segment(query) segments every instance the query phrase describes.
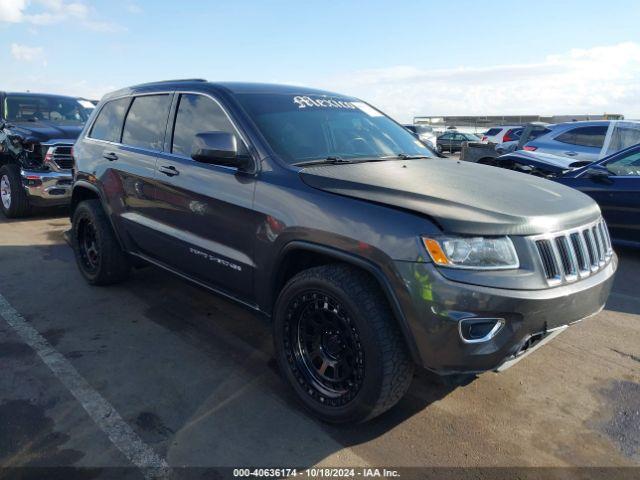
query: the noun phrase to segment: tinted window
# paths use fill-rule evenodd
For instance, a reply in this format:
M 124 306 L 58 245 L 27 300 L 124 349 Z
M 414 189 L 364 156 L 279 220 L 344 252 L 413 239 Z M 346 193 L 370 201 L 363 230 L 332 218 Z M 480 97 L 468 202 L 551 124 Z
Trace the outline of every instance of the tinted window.
M 453 138 L 453 134 L 449 133 L 446 133 L 437 138 L 439 139 L 442 140 L 449 140 Z
M 89 136 L 92 138 L 114 142 L 119 142 L 121 130 L 126 108 L 131 100 L 128 98 L 124 98 L 106 103 L 99 113 Z
M 128 145 L 154 150 L 162 150 L 167 118 L 171 97 L 168 95 L 151 95 L 136 97 L 128 112 L 125 123 L 122 138 L 122 143 Z
M 209 98 L 202 95 L 190 94 L 182 94 L 180 98 L 176 116 L 173 138 L 172 153 L 190 157 L 195 134 L 207 132 L 226 132 L 238 136 L 228 117 L 218 104 Z M 239 153 L 246 154 L 247 150 L 242 141 L 238 138 L 238 145 Z
M 640 152 L 636 151 L 618 159 L 610 161 L 606 164 L 606 168 L 614 175 L 619 176 L 640 176 Z
M 76 99 L 64 97 L 25 94 L 21 95 L 10 94 L 6 96 L 4 108 L 6 120 L 11 121 L 19 122 L 44 120 L 57 123 L 72 122 L 79 122 L 84 123 L 88 118 L 84 108 Z
M 491 128 L 483 135 L 488 136 L 494 136 L 501 132 L 501 128 Z
M 565 143 L 575 145 L 601 148 L 603 145 L 608 126 L 589 126 L 587 127 L 580 127 L 572 129 L 559 135 L 555 140 Z
M 528 140 L 530 141 L 543 135 L 550 132 L 552 130 L 545 128 L 541 128 L 543 129 L 533 129 L 529 134 Z

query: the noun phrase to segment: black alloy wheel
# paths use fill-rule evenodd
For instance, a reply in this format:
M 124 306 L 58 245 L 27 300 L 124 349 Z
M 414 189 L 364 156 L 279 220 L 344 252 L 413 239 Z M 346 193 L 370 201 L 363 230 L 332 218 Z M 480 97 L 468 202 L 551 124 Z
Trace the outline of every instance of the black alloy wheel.
M 357 330 L 345 306 L 336 299 L 320 291 L 306 291 L 299 294 L 289 301 L 286 312 L 287 321 L 284 325 L 284 344 L 287 357 L 300 385 L 304 386 L 309 396 L 319 403 L 331 406 L 338 406 L 346 404 L 355 397 L 361 388 L 364 375 L 365 361 L 364 352 Z

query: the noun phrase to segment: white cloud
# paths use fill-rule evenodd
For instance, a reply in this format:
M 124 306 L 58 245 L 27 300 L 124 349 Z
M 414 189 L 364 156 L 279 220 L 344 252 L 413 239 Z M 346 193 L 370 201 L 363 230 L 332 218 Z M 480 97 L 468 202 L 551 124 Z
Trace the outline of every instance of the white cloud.
M 43 55 L 43 47 L 34 47 L 13 43 L 10 47 L 12 56 L 16 59 L 20 61 L 32 62 L 33 61 L 42 59 Z
M 0 22 L 4 21 L 10 23 L 18 23 L 23 21 L 23 12 L 27 6 L 27 0 L 0 0 Z
M 70 21 L 90 30 L 99 31 L 117 31 L 123 28 L 109 22 L 100 21 L 93 18 L 93 12 L 85 3 L 78 1 L 54 0 L 36 0 L 32 2 L 25 0 L 0 0 L 0 22 L 19 23 L 27 23 L 39 26 L 45 26 Z
M 640 116 L 640 43 L 627 42 L 615 45 L 573 50 L 548 56 L 538 62 L 470 68 L 438 69 L 429 70 L 408 66 L 397 66 L 366 71 L 350 72 L 322 83 L 326 88 L 353 95 L 367 100 L 401 121 L 410 121 L 414 115 L 465 115 L 539 114 L 624 113 L 628 118 Z

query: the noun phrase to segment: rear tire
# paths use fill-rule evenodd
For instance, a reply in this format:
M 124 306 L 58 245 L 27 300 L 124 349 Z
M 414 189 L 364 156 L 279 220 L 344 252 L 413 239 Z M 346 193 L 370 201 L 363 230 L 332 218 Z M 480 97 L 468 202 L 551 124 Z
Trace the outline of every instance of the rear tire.
M 84 200 L 76 207 L 73 216 L 71 240 L 77 264 L 80 271 L 90 285 L 109 285 L 122 282 L 128 277 L 130 270 L 130 264 L 126 253 L 122 250 L 109 221 L 98 199 Z
M 18 218 L 26 216 L 30 211 L 30 206 L 27 194 L 22 184 L 22 179 L 20 173 L 20 166 L 13 164 L 6 164 L 0 168 L 0 209 L 7 218 Z
M 346 265 L 336 264 L 312 268 L 299 273 L 286 284 L 276 303 L 274 325 L 275 350 L 280 370 L 295 393 L 307 409 L 322 420 L 333 423 L 362 422 L 381 414 L 395 405 L 404 395 L 412 381 L 414 366 L 392 313 L 376 281 L 364 272 Z

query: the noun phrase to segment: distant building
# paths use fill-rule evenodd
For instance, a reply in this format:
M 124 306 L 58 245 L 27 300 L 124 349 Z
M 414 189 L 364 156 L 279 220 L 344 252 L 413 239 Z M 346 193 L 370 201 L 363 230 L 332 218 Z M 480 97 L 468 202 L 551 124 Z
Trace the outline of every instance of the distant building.
M 442 131 L 452 127 L 465 131 L 475 133 L 482 131 L 494 126 L 505 125 L 520 125 L 532 122 L 559 123 L 572 121 L 593 120 L 623 120 L 625 115 L 619 114 L 605 114 L 599 115 L 553 115 L 549 116 L 535 115 L 513 115 L 491 116 L 420 116 L 414 117 L 414 124 L 421 124 L 433 126 L 436 131 Z

